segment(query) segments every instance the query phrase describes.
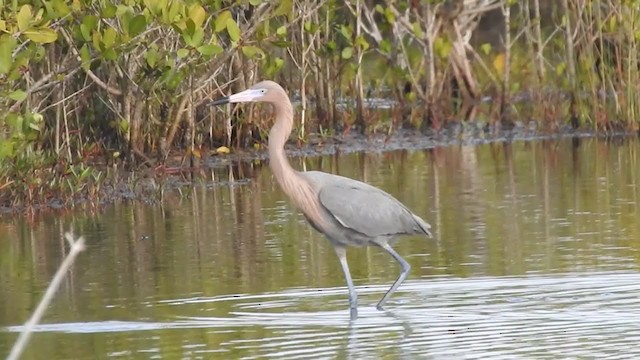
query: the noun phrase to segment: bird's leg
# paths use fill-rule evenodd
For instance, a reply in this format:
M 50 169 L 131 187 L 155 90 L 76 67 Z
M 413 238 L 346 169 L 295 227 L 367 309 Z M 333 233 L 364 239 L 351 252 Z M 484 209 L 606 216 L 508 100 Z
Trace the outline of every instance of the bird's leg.
M 346 249 L 341 246 L 335 246 L 334 248 L 340 262 L 346 281 L 349 293 L 349 297 L 350 311 L 351 320 L 355 320 L 357 317 L 357 294 L 354 287 L 347 261 L 346 254 Z
M 386 243 L 377 244 L 386 251 L 400 264 L 401 268 L 401 273 L 397 279 L 376 306 L 378 310 L 383 310 L 383 306 L 388 299 L 396 290 L 409 274 L 411 267 L 389 244 L 385 242 Z

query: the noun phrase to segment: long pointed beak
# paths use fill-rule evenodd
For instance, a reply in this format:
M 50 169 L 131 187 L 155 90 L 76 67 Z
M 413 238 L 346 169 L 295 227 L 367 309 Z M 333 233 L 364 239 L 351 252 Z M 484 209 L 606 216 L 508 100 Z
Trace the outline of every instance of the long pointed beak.
M 230 102 L 230 98 L 227 96 L 228 97 L 224 97 L 214 100 L 210 101 L 208 104 L 212 106 L 217 105 L 221 105 L 226 104 Z

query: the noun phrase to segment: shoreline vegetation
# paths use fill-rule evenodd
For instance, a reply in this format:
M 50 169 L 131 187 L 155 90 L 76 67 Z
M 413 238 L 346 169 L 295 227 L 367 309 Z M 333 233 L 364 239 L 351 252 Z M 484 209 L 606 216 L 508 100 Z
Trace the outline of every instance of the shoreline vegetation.
M 169 156 L 164 163 L 155 167 L 142 167 L 135 172 L 116 166 L 109 167 L 104 164 L 94 164 L 93 167 L 105 173 L 103 182 L 91 189 L 84 188 L 73 194 L 62 197 L 52 197 L 45 202 L 26 206 L 0 207 L 0 218 L 4 215 L 25 215 L 31 220 L 41 213 L 65 211 L 79 206 L 89 213 L 98 213 L 103 206 L 114 202 L 135 200 L 150 203 L 164 202 L 167 193 L 173 192 L 179 197 L 190 196 L 192 186 L 209 188 L 213 186 L 227 186 L 231 184 L 242 184 L 253 177 L 253 173 L 268 162 L 268 153 L 266 148 L 248 148 L 238 150 L 231 153 L 211 151 L 202 155 L 200 159 L 201 165 L 192 168 L 184 163 L 184 157 L 178 153 Z M 637 139 L 637 132 L 617 131 L 597 134 L 591 131 L 576 130 L 569 127 L 551 132 L 542 132 L 538 129 L 517 127 L 511 130 L 490 132 L 485 128 L 456 125 L 450 129 L 426 136 L 421 132 L 413 130 L 398 130 L 391 135 L 381 134 L 365 135 L 353 133 L 324 138 L 310 135 L 310 140 L 302 144 L 290 143 L 286 148 L 289 157 L 293 159 L 322 156 L 336 156 L 350 154 L 356 152 L 371 152 L 380 153 L 403 150 L 416 151 L 425 150 L 432 151 L 439 147 L 456 145 L 465 146 L 474 146 L 484 144 L 509 144 L 515 141 L 558 141 L 564 139 L 572 139 L 574 147 L 579 147 L 582 139 L 595 139 L 614 142 Z
M 354 148 L 370 139 L 397 139 L 407 134 L 436 142 L 464 141 L 461 136 L 500 140 L 503 133 L 519 137 L 561 134 L 637 134 L 640 127 L 640 66 L 638 55 L 640 8 L 636 2 L 605 0 L 520 1 L 504 0 L 427 1 L 261 1 L 137 0 L 96 2 L 54 0 L 33 2 L 3 2 L 0 12 L 0 208 L 8 210 L 72 206 L 79 198 L 103 202 L 106 187 L 130 186 L 145 178 L 161 178 L 172 174 L 166 169 L 199 169 L 217 152 L 258 152 L 264 147 L 271 121 L 262 106 L 214 109 L 205 104 L 210 99 L 246 88 L 261 79 L 272 79 L 283 85 L 295 102 L 298 120 L 290 144 L 303 152 L 323 144 L 355 138 Z

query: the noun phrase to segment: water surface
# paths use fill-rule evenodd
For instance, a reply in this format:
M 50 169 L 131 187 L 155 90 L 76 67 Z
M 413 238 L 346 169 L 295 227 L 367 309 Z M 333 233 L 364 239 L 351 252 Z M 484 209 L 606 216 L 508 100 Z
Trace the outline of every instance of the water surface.
M 32 312 L 66 251 L 61 235 L 68 230 L 84 235 L 88 243 L 29 345 L 24 359 L 163 358 L 364 358 L 368 357 L 485 358 L 616 358 L 633 355 L 640 339 L 640 204 L 638 141 L 569 140 L 501 143 L 476 146 L 447 146 L 427 150 L 359 153 L 349 155 L 293 159 L 295 168 L 318 169 L 363 180 L 388 191 L 433 225 L 435 238 L 407 237 L 394 247 L 413 265 L 409 279 L 389 301 L 386 312 L 375 311 L 375 305 L 399 273 L 398 265 L 377 248 L 353 249 L 347 254 L 359 295 L 360 318 L 350 323 L 347 294 L 339 264 L 327 240 L 313 231 L 290 206 L 262 162 L 211 170 L 198 176 L 197 185 L 165 193 L 162 203 L 118 203 L 95 212 L 90 209 L 30 220 L 16 219 L 0 222 L 0 357 L 8 352 L 23 322 Z

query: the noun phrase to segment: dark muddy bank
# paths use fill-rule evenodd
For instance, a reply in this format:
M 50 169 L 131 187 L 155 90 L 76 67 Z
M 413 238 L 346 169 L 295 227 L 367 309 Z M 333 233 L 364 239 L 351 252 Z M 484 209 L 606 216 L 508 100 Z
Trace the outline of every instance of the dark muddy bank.
M 287 148 L 287 153 L 290 157 L 331 155 L 337 153 L 348 153 L 364 151 L 381 152 L 399 150 L 415 150 L 428 149 L 442 146 L 461 145 L 476 145 L 493 142 L 547 140 L 571 137 L 625 137 L 637 135 L 633 132 L 621 131 L 611 132 L 607 134 L 598 134 L 588 129 L 575 129 L 568 126 L 558 129 L 550 130 L 538 128 L 536 121 L 526 124 L 518 122 L 510 130 L 502 127 L 476 123 L 453 123 L 445 128 L 438 130 L 429 130 L 425 132 L 401 129 L 389 135 L 380 133 L 368 135 L 351 132 L 331 137 L 323 137 L 313 134 L 309 136 L 309 141 L 303 144 L 294 144 L 290 142 Z M 211 167 L 237 162 L 268 159 L 267 148 L 259 150 L 240 150 L 229 154 L 212 156 L 204 161 L 204 165 Z
M 170 156 L 165 164 L 155 164 L 150 161 L 131 171 L 109 169 L 98 162 L 91 165 L 110 174 L 96 195 L 91 195 L 81 192 L 70 198 L 51 198 L 47 202 L 16 207 L 0 206 L 0 217 L 24 214 L 32 216 L 50 212 L 58 213 L 82 206 L 91 212 L 99 212 L 102 207 L 117 201 L 139 201 L 154 203 L 161 201 L 166 193 L 175 193 L 184 197 L 190 186 L 202 186 L 206 187 L 238 185 L 250 181 L 252 168 L 266 165 L 268 158 L 267 148 L 261 149 L 233 149 L 229 154 L 217 154 L 214 150 L 204 151 L 201 159 L 196 166 L 189 166 L 180 153 Z M 549 140 L 571 137 L 576 139 L 591 137 L 622 139 L 640 135 L 638 133 L 621 131 L 604 134 L 599 134 L 587 129 L 575 129 L 569 126 L 551 130 L 538 127 L 538 122 L 527 123 L 517 122 L 508 129 L 501 126 L 477 123 L 451 123 L 445 128 L 423 132 L 399 129 L 390 135 L 382 134 L 365 135 L 353 132 L 327 137 L 311 134 L 307 143 L 298 143 L 290 142 L 287 147 L 288 157 L 310 157 L 358 152 L 383 152 L 399 150 L 417 150 L 458 145 L 476 145 L 494 142 Z

